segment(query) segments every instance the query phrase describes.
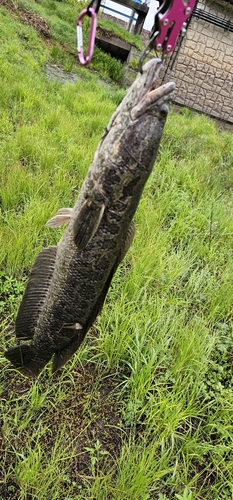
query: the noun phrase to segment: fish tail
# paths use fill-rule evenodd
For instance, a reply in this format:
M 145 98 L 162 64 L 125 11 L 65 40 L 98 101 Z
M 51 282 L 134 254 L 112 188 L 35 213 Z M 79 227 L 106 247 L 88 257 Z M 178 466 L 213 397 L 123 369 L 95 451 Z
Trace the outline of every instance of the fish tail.
M 30 378 L 37 377 L 44 367 L 47 364 L 48 360 L 41 359 L 37 357 L 31 345 L 22 344 L 14 347 L 10 347 L 3 355 L 12 363 L 14 367 L 18 370 L 24 375 Z

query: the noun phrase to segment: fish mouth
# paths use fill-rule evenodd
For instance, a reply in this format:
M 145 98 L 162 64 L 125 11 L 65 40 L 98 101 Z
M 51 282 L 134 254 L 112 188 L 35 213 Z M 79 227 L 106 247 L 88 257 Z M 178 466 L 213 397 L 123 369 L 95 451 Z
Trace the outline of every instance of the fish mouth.
M 168 82 L 163 84 L 158 87 L 158 82 L 160 75 L 161 71 L 164 67 L 162 60 L 158 58 L 153 58 L 144 65 L 142 69 L 142 76 L 145 75 L 145 82 L 142 93 L 139 93 L 137 104 L 141 101 L 146 99 L 153 100 L 153 103 L 157 101 L 161 98 L 168 96 L 175 88 L 175 84 L 172 82 Z
M 152 112 L 159 113 L 161 106 L 166 105 L 166 112 L 168 112 L 169 108 L 167 105 L 171 102 L 172 94 L 175 88 L 175 83 L 169 82 L 163 84 L 155 88 L 157 85 L 160 72 L 163 65 L 161 59 L 153 59 L 147 62 L 143 68 L 145 81 L 142 92 L 138 94 L 138 98 L 136 104 L 132 107 L 130 115 L 132 120 L 135 120 L 147 112 Z M 161 116 L 165 114 L 165 106 L 162 111 Z M 142 75 L 143 78 L 143 72 Z
M 175 89 L 175 83 L 173 82 L 168 82 L 164 84 L 157 88 L 154 88 L 155 85 L 157 81 L 157 77 L 154 83 L 151 87 L 147 94 L 147 97 L 154 102 L 156 102 L 160 99 L 170 95 Z

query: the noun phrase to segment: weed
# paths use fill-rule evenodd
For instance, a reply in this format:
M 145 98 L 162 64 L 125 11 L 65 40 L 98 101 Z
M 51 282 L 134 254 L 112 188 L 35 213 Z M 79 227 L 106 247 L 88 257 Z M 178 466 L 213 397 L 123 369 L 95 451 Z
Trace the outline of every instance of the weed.
M 106 450 L 102 449 L 102 446 L 98 438 L 96 442 L 95 442 L 93 447 L 85 447 L 85 451 L 89 452 L 90 453 L 91 471 L 93 477 L 95 477 L 99 472 L 99 463 L 104 456 L 108 455 L 108 453 Z

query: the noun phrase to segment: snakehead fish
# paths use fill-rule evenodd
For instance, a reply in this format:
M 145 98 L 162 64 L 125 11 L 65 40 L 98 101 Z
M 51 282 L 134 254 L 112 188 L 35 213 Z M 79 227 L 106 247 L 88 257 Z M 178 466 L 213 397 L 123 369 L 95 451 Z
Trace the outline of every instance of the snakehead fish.
M 171 82 L 155 88 L 161 66 L 160 59 L 153 59 L 146 63 L 112 117 L 95 153 L 93 161 L 88 171 L 76 203 L 73 209 L 65 208 L 59 210 L 57 215 L 47 222 L 47 226 L 56 227 L 68 221 L 68 226 L 57 246 L 53 246 L 43 249 L 35 259 L 16 319 L 15 329 L 18 346 L 10 347 L 5 353 L 5 357 L 25 376 L 36 377 L 53 356 L 52 372 L 56 371 L 74 354 L 101 310 L 113 275 L 129 248 L 134 236 L 134 226 L 132 220 L 140 200 L 143 189 L 153 167 L 158 150 L 172 95 L 175 85 Z

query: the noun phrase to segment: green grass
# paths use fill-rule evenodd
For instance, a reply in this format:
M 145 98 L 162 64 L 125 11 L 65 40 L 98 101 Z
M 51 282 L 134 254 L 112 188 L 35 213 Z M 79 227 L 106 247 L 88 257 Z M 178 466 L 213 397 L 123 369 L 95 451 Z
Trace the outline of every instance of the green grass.
M 233 290 L 232 286 L 233 182 L 233 135 L 220 131 L 210 119 L 184 109 L 169 114 L 158 159 L 146 187 L 135 219 L 137 230 L 133 245 L 115 276 L 101 315 L 83 345 L 62 371 L 52 376 L 48 366 L 36 381 L 26 380 L 10 366 L 3 356 L 4 349 L 14 343 L 14 321 L 29 271 L 38 252 L 47 245 L 57 243 L 63 231 L 50 231 L 44 224 L 60 207 L 73 205 L 104 128 L 123 95 L 123 91 L 98 82 L 99 76 L 86 69 L 76 70 L 77 81 L 64 83 L 47 79 L 45 66 L 56 58 L 67 68 L 70 59 L 62 49 L 42 41 L 31 26 L 22 25 L 1 7 L 0 115 L 0 305 L 1 321 L 0 386 L 1 400 L 0 497 L 5 500 L 95 500 L 230 500 L 233 496 L 233 392 L 232 373 L 233 347 L 232 314 Z M 61 2 L 56 12 L 72 7 Z M 31 4 L 36 9 L 41 3 Z
M 98 27 L 99 27 L 104 31 L 120 38 L 131 44 L 137 48 L 138 50 L 142 50 L 143 48 L 143 44 L 140 35 L 135 35 L 131 33 L 130 33 L 123 28 L 114 21 L 110 19 L 107 20 L 102 18 L 100 14 L 98 21 Z
M 72 0 L 64 2 L 57 0 L 16 0 L 9 0 L 8 4 L 13 8 L 14 15 L 20 16 L 20 12 L 14 9 L 17 7 L 34 14 L 45 20 L 48 26 L 49 34 L 48 32 L 50 42 L 53 46 L 51 54 L 56 64 L 61 64 L 67 70 L 77 71 L 77 67 L 82 69 L 79 63 L 77 51 L 76 22 L 82 9 L 87 7 L 88 2 L 82 1 L 76 2 Z M 99 75 L 107 80 L 117 82 L 123 77 L 124 69 L 122 63 L 96 47 L 89 67 L 94 71 L 98 71 Z M 84 48 L 84 53 L 86 56 L 90 29 L 90 20 L 87 15 L 82 21 Z M 120 27 L 116 29 L 116 34 L 122 38 L 130 39 L 130 41 L 138 47 L 142 46 L 138 36 L 134 36 L 127 33 L 127 31 Z M 114 23 L 107 23 L 105 28 L 113 30 Z M 100 20 L 101 26 L 105 26 L 105 20 Z M 41 25 L 38 19 L 37 24 Z

